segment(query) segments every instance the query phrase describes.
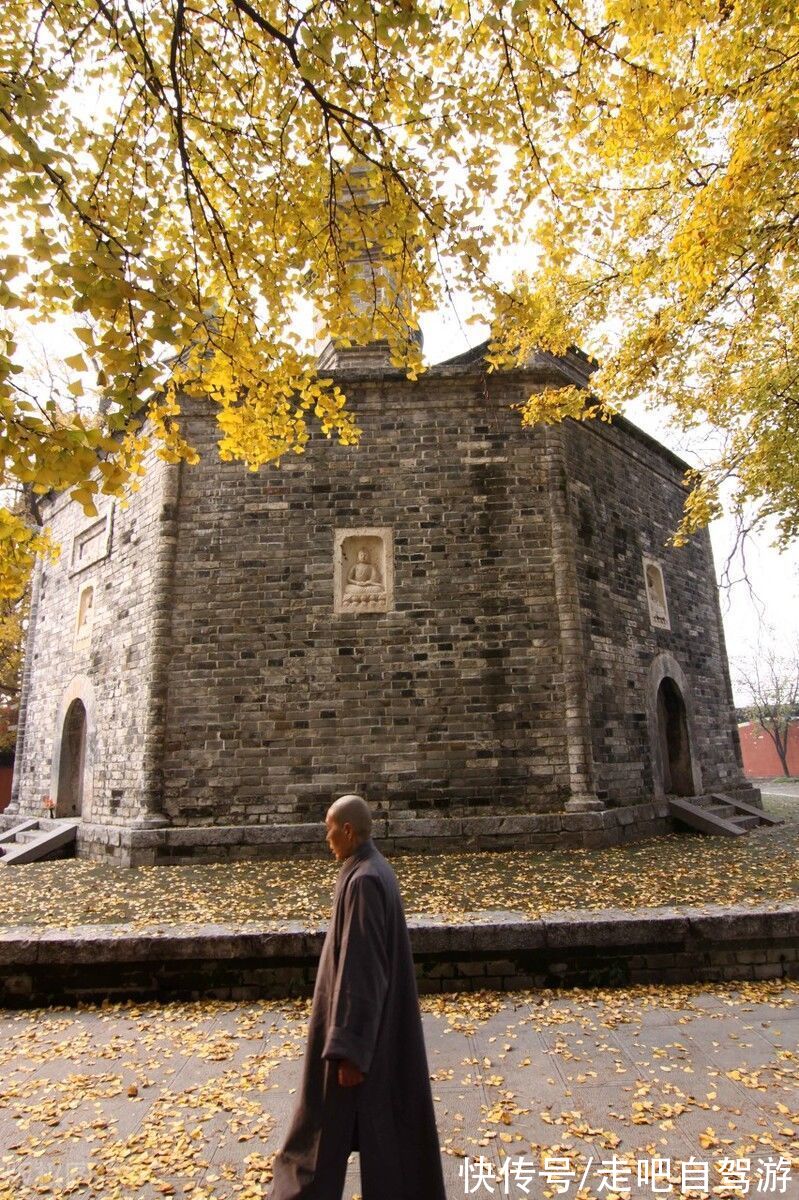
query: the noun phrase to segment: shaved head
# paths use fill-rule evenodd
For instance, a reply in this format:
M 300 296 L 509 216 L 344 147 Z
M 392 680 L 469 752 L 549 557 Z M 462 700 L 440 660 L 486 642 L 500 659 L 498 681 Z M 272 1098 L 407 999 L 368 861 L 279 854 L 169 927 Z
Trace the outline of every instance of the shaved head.
M 338 825 L 342 826 L 346 823 L 350 823 L 356 836 L 362 841 L 367 839 L 371 836 L 372 820 L 370 809 L 363 798 L 353 793 L 339 798 L 330 806 L 327 816 L 335 821 Z

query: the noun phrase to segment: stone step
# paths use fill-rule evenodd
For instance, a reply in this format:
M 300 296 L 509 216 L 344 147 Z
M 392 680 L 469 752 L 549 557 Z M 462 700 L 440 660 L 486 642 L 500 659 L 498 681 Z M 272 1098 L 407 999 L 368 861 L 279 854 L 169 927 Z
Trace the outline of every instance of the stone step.
M 735 837 L 744 835 L 745 831 L 732 821 L 710 810 L 706 804 L 697 803 L 699 797 L 675 797 L 669 797 L 668 803 L 670 815 L 679 821 L 703 833 L 713 835 L 730 836 Z
M 756 816 L 739 814 L 732 818 L 735 824 L 744 829 L 750 829 L 761 825 L 762 823 Z
M 722 793 L 710 793 L 701 796 L 683 797 L 673 796 L 668 799 L 670 813 L 675 819 L 703 833 L 726 836 L 742 836 L 752 829 L 762 825 L 767 827 L 782 824 L 780 820 L 769 815 L 753 805 Z
M 15 848 L 17 835 L 22 831 L 30 829 L 36 829 L 39 823 L 38 819 L 31 819 L 29 818 L 9 826 L 0 834 L 0 848 Z
M 710 799 L 716 802 L 733 804 L 738 814 L 743 815 L 751 815 L 758 818 L 758 823 L 762 825 L 777 826 L 784 824 L 782 820 L 764 811 L 760 805 L 755 805 L 736 797 L 731 797 L 722 793 L 711 793 Z
M 43 832 L 39 829 L 31 829 L 17 832 L 14 836 L 14 842 L 18 844 L 23 843 L 27 843 L 36 841 L 41 838 Z
M 731 805 L 709 804 L 702 806 L 704 810 L 717 816 L 727 819 L 731 819 L 735 817 L 738 810 Z
M 3 852 L 0 858 L 0 865 L 7 867 L 18 864 L 24 864 L 55 855 L 62 857 L 69 852 L 76 840 L 79 821 L 48 819 L 46 823 L 27 821 L 7 831 L 0 842 Z
M 724 800 L 720 797 L 711 795 L 699 795 L 681 798 L 688 800 L 695 806 L 710 810 L 719 807 L 732 807 L 729 802 Z

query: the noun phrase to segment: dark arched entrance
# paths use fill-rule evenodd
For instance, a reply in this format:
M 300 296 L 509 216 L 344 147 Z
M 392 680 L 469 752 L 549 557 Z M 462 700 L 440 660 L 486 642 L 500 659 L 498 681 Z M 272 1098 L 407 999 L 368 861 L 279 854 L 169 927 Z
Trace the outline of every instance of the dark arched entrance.
M 86 751 L 86 734 L 87 724 L 86 709 L 81 699 L 74 699 L 70 705 L 65 716 L 61 741 L 56 808 L 56 816 L 62 818 L 80 816 L 82 808 Z
M 696 794 L 691 761 L 691 753 L 685 704 L 679 688 L 672 678 L 666 677 L 661 680 L 657 695 L 657 713 L 663 769 L 663 785 L 665 793 L 680 796 L 690 796 Z

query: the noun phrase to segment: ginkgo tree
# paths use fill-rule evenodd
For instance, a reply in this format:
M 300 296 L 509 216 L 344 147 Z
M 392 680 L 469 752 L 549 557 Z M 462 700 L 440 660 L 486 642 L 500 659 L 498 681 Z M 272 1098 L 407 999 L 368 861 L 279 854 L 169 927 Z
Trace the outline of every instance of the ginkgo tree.
M 394 0 L 6 0 L 0 19 L 0 304 L 0 431 L 4 478 L 37 493 L 66 490 L 91 513 L 97 493 L 121 494 L 135 482 L 148 445 L 170 461 L 197 457 L 180 432 L 183 397 L 208 396 L 220 422 L 220 454 L 255 469 L 305 445 L 313 425 L 348 444 L 358 441 L 357 419 L 335 381 L 320 377 L 296 323 L 296 299 L 311 294 L 323 333 L 342 342 L 387 339 L 395 363 L 414 376 L 423 368 L 412 330 L 417 316 L 459 296 L 493 326 L 492 365 L 522 361 L 537 346 L 559 351 L 576 342 L 602 362 L 591 398 L 569 389 L 531 398 L 523 417 L 530 422 L 609 413 L 633 396 L 672 406 L 686 425 L 709 421 L 722 433 L 720 455 L 695 482 L 687 508 L 686 531 L 714 515 L 723 481 L 736 478 L 739 498 L 776 517 L 784 540 L 799 532 L 796 249 L 799 218 L 799 23 L 789 0 L 541 0 Z M 14 330 L 31 321 L 68 322 L 75 339 L 66 394 L 43 397 L 28 384 Z M 43 544 L 21 515 L 6 511 L 0 524 L 0 570 L 11 579 Z M 510 280 L 496 269 L 495 250 L 514 251 L 520 271 Z

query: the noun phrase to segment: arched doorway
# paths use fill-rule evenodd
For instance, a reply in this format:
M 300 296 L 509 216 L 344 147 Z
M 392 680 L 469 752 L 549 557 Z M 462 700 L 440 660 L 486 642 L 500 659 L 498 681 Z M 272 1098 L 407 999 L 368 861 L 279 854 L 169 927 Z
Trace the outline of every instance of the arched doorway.
M 70 704 L 65 715 L 61 740 L 58 774 L 58 785 L 55 815 L 60 818 L 79 817 L 82 811 L 86 754 L 87 728 L 87 718 L 86 709 L 82 700 L 76 697 Z
M 692 767 L 690 742 L 685 704 L 679 688 L 673 679 L 667 676 L 662 679 L 657 692 L 657 715 L 663 775 L 664 793 L 680 796 L 690 796 L 696 794 Z

